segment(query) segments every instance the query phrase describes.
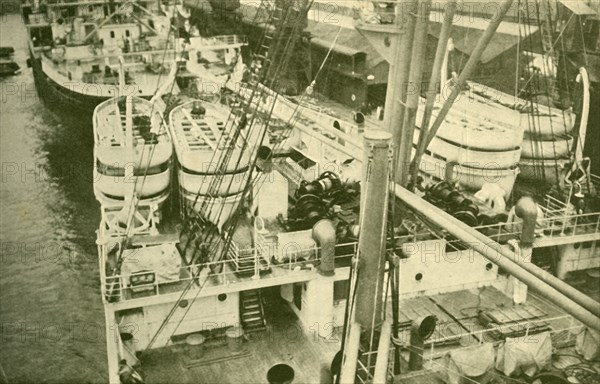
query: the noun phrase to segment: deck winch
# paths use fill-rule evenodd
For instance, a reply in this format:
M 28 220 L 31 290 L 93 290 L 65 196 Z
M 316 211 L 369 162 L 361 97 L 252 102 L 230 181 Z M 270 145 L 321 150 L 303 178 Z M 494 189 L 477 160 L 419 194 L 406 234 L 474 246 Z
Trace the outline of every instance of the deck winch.
M 302 196 L 307 194 L 320 195 L 328 193 L 333 191 L 341 186 L 341 182 L 338 176 L 334 173 L 330 171 L 325 171 L 327 172 L 322 173 L 319 178 L 311 182 L 304 180 L 301 182 L 299 187 L 296 193 L 296 197 Z
M 332 218 L 333 214 L 331 207 L 334 205 L 342 205 L 352 201 L 357 192 L 350 187 L 342 183 L 337 175 L 329 170 L 321 174 L 319 178 L 313 181 L 302 181 L 295 193 L 296 202 L 290 211 L 288 223 L 289 226 L 296 229 L 309 229 L 320 220 L 326 218 Z
M 465 197 L 462 193 L 457 190 L 448 181 L 442 181 L 429 187 L 426 191 L 425 200 L 429 201 L 433 204 L 443 209 L 469 226 L 477 226 L 479 222 L 478 216 L 479 214 L 479 208 L 472 200 Z

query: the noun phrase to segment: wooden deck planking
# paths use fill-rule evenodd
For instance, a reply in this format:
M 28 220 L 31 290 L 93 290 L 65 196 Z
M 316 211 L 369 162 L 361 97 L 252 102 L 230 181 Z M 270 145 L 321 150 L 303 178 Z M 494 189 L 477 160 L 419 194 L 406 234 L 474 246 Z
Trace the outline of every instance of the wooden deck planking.
M 217 383 L 261 383 L 266 382 L 266 375 L 269 368 L 276 364 L 282 363 L 287 364 L 296 370 L 294 382 L 303 383 L 320 383 L 321 366 L 330 364 L 335 354 L 340 348 L 340 340 L 327 341 L 314 335 L 304 333 L 297 319 L 274 322 L 266 332 L 253 335 L 251 341 L 244 343 L 242 348 L 249 353 L 241 357 L 234 357 L 230 359 L 207 364 L 189 364 L 190 359 L 185 354 L 186 346 L 177 346 L 165 348 L 144 362 L 144 370 L 147 384 L 171 382 L 176 378 L 178 383 L 212 384 Z M 240 353 L 232 350 L 226 343 L 206 350 L 213 355 L 223 356 Z
M 554 332 L 558 333 L 562 330 L 568 330 L 569 338 L 574 338 L 580 331 L 579 327 L 581 323 L 565 313 L 565 311 L 541 297 L 536 293 L 529 292 L 527 302 L 533 304 L 538 308 L 547 313 L 548 322 Z M 574 327 L 578 329 L 569 329 Z
M 465 345 L 477 343 L 481 341 L 496 341 L 488 334 L 482 334 L 487 328 L 478 320 L 478 310 L 492 309 L 512 306 L 512 300 L 493 287 L 488 286 L 477 289 L 463 290 L 430 296 L 431 300 L 441 307 L 452 317 L 459 323 L 462 328 L 463 337 L 461 337 L 461 344 Z M 469 331 L 472 335 L 468 335 Z
M 434 341 L 439 340 L 443 337 L 451 337 L 450 330 L 452 330 L 455 334 L 459 332 L 460 326 L 449 316 L 426 297 L 416 297 L 399 301 L 399 316 L 398 320 L 401 325 L 399 338 L 403 343 L 408 344 L 410 340 L 410 326 L 407 327 L 402 325 L 407 324 L 429 315 L 435 315 L 437 319 L 437 327 L 431 339 Z M 391 305 L 387 307 L 387 315 L 391 318 L 392 314 Z
M 511 299 L 494 287 L 485 287 L 480 289 L 466 290 L 436 295 L 430 298 L 442 307 L 452 316 L 460 322 L 467 329 L 474 332 L 474 336 L 467 338 L 472 342 L 477 342 L 481 337 L 480 332 L 487 328 L 478 320 L 477 310 L 511 308 L 515 307 Z M 554 333 L 577 325 L 576 320 L 575 322 L 559 308 L 529 291 L 526 303 L 526 305 L 534 310 L 540 310 L 547 315 L 541 318 L 546 321 Z M 499 341 L 488 333 L 483 336 L 483 341 Z M 577 329 L 572 332 L 577 334 Z

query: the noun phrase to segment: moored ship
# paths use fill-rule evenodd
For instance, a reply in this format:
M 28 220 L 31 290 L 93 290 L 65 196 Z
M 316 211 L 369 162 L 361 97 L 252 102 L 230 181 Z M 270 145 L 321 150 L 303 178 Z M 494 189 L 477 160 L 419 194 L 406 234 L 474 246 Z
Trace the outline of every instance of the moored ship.
M 99 103 L 112 97 L 127 96 L 149 98 L 168 81 L 168 74 L 173 66 L 178 66 L 178 82 L 186 87 L 202 75 L 212 81 L 227 81 L 232 72 L 236 69 L 235 62 L 245 42 L 234 36 L 215 36 L 207 39 L 199 36 L 197 28 L 189 24 L 189 11 L 181 4 L 174 2 L 136 1 L 116 1 L 107 3 L 90 1 L 70 2 L 36 1 L 24 3 L 22 7 L 23 18 L 28 29 L 30 58 L 28 62 L 32 67 L 37 90 L 41 97 L 51 104 L 83 114 L 87 117 Z M 177 92 L 177 86 L 173 86 L 171 92 Z

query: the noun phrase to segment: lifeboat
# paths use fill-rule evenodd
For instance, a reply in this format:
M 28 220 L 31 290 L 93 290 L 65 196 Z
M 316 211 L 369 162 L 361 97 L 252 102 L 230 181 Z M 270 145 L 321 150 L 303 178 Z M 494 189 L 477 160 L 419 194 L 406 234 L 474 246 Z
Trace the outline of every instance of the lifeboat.
M 519 164 L 521 170 L 520 179 L 529 182 L 541 182 L 552 185 L 556 185 L 565 174 L 565 166 L 570 163 L 570 156 L 572 151 L 574 139 L 569 135 L 557 135 L 543 139 L 526 137 L 524 140 L 522 154 Z
M 119 204 L 125 200 L 135 197 L 144 200 L 156 199 L 164 201 L 169 194 L 170 174 L 170 161 L 172 154 L 172 145 L 169 133 L 159 108 L 146 99 L 128 96 L 106 100 L 95 108 L 93 116 L 94 136 L 94 189 L 97 200 L 103 203 Z
M 520 125 L 525 128 L 525 133 L 531 137 L 535 137 L 541 140 L 553 140 L 554 137 L 564 137 L 572 132 L 576 121 L 576 115 L 568 111 L 562 111 L 555 108 L 539 106 L 542 111 L 537 111 L 534 113 L 521 113 Z M 543 109 L 548 109 L 547 111 Z
M 561 179 L 565 176 L 567 167 L 570 163 L 570 159 L 528 159 L 522 158 L 519 163 L 520 172 L 519 177 L 521 180 L 525 180 L 530 182 L 535 181 L 542 181 L 547 184 L 554 185 L 558 184 Z
M 251 129 L 247 117 L 234 115 L 230 109 L 224 106 L 194 99 L 173 109 L 169 116 L 169 124 L 178 161 L 178 178 L 183 198 L 187 205 L 220 228 L 237 209 L 242 199 L 243 193 L 250 176 L 252 153 L 259 139 L 259 135 L 249 135 L 253 131 L 261 131 L 257 129 Z
M 455 142 L 448 141 L 436 135 L 428 146 L 428 150 L 443 157 L 449 162 L 456 162 L 460 164 L 470 164 L 474 166 L 494 165 L 498 168 L 508 168 L 518 164 L 521 154 L 521 148 L 518 146 L 510 149 L 500 150 L 487 150 L 461 145 Z M 420 131 L 416 129 L 414 139 L 414 144 L 417 144 Z
M 440 156 L 430 152 L 424 154 L 419 165 L 420 170 L 426 174 L 430 175 L 435 181 L 446 180 L 457 183 L 466 189 L 475 191 L 479 190 L 487 183 L 492 183 L 497 185 L 503 189 L 505 193 L 505 198 L 509 196 L 513 188 L 516 178 L 519 173 L 519 167 L 515 165 L 507 168 L 501 168 L 495 165 L 490 164 L 479 167 L 475 167 L 464 164 L 458 164 L 454 162 L 448 162 Z
M 573 137 L 566 135 L 568 136 L 556 136 L 552 139 L 546 140 L 538 140 L 525 137 L 523 141 L 522 157 L 526 159 L 554 159 L 569 158 L 573 144 Z
M 497 95 L 487 97 L 471 92 L 463 93 L 456 99 L 436 134 L 437 137 L 451 143 L 455 143 L 463 147 L 476 149 L 484 151 L 512 151 L 521 146 L 524 134 L 524 127 L 520 125 L 521 113 L 511 107 L 507 100 L 499 100 Z M 436 101 L 432 110 L 431 123 L 435 120 L 443 106 L 443 101 Z M 424 108 L 418 108 L 416 123 L 422 122 Z M 471 82 L 471 87 L 481 86 Z M 422 98 L 422 103 L 426 102 Z

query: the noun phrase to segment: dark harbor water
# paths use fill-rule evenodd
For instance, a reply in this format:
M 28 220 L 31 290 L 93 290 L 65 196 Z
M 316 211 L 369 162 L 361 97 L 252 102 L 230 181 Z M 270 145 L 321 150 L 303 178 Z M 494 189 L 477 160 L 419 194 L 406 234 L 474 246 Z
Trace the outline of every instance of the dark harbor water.
M 63 116 L 42 103 L 35 91 L 31 70 L 27 68 L 26 31 L 18 15 L 2 15 L 0 30 L 1 45 L 15 47 L 15 58 L 23 72 L 19 75 L 1 79 L 0 132 L 1 181 L 0 186 L 0 229 L 1 251 L 0 284 L 0 313 L 1 333 L 0 362 L 9 383 L 85 383 L 107 382 L 104 321 L 100 292 L 97 255 L 94 240 L 100 212 L 93 195 L 92 180 L 93 139 L 90 121 L 80 116 Z

